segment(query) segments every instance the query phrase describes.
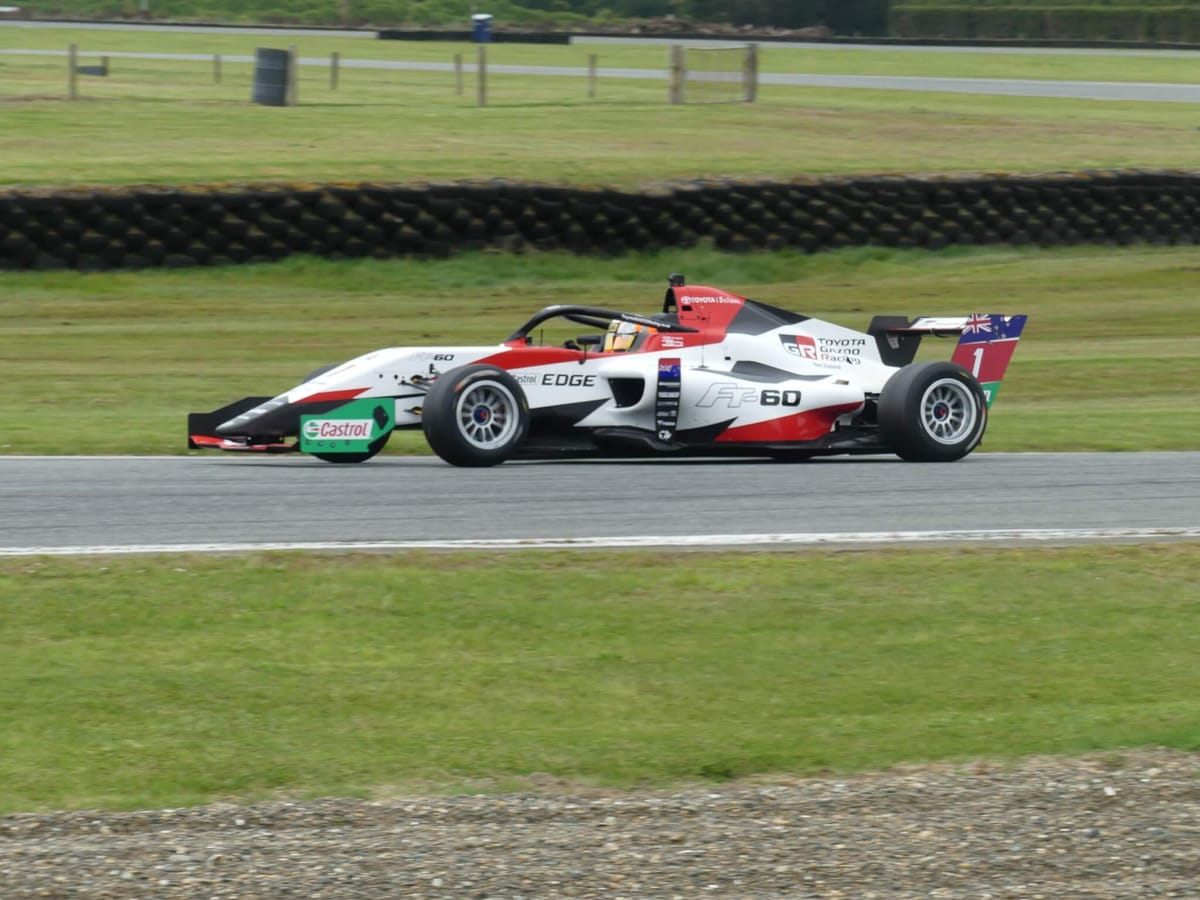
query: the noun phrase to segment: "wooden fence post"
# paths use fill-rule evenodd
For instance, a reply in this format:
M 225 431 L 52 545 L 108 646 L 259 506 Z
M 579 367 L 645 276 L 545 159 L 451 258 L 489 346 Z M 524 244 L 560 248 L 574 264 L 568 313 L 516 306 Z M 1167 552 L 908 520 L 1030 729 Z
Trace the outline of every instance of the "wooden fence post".
M 481 107 L 486 107 L 487 103 L 487 77 L 486 44 L 480 43 L 478 50 L 477 79 L 477 104 Z
M 78 80 L 77 63 L 77 44 L 73 43 L 69 45 L 68 58 L 68 96 L 70 100 L 74 100 L 78 99 L 78 95 L 77 84 Z
M 588 69 L 588 96 L 590 100 L 596 97 L 597 63 L 598 58 L 597 54 L 589 54 Z
M 330 69 L 330 90 L 336 90 L 338 85 L 340 54 L 338 51 L 334 51 L 331 56 Z
M 288 50 L 284 106 L 297 106 L 298 98 L 297 72 L 298 64 L 298 54 L 296 45 L 290 45 Z
M 758 72 L 758 44 L 747 44 L 744 62 L 743 73 L 743 94 L 745 102 L 751 103 L 755 102 L 757 94 Z
M 684 83 L 686 76 L 686 65 L 683 45 L 676 44 L 671 46 L 670 53 L 670 74 L 669 103 L 674 104 L 681 104 L 685 101 L 684 88 Z

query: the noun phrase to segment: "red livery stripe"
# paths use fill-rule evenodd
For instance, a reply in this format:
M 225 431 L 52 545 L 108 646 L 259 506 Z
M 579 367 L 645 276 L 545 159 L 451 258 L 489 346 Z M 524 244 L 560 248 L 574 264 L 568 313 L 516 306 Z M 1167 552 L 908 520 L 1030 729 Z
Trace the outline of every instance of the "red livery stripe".
M 521 368 L 567 362 L 578 362 L 582 356 L 582 352 L 563 348 L 544 347 L 528 348 L 521 347 L 505 351 L 477 360 L 474 364 L 484 364 L 493 365 L 505 370 L 513 370 Z
M 728 428 L 715 439 L 719 442 L 764 442 L 768 443 L 813 440 L 829 432 L 834 422 L 841 414 L 857 410 L 862 404 L 853 402 L 787 415 L 766 421 Z
M 294 445 L 283 442 L 279 442 L 260 444 L 249 444 L 223 438 L 206 435 L 188 435 L 192 444 L 199 448 L 207 447 L 220 450 L 238 452 L 271 452 L 290 451 L 295 449 Z

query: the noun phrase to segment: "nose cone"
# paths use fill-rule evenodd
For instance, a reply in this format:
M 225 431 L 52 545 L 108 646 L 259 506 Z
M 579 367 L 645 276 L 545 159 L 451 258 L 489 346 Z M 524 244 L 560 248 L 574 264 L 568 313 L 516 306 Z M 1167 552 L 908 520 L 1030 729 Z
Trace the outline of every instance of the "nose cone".
M 281 395 L 256 406 L 217 426 L 216 430 L 219 435 L 241 435 L 269 430 L 279 430 L 269 428 L 268 424 L 272 418 L 278 418 L 278 413 L 288 406 L 288 400 L 286 395 Z

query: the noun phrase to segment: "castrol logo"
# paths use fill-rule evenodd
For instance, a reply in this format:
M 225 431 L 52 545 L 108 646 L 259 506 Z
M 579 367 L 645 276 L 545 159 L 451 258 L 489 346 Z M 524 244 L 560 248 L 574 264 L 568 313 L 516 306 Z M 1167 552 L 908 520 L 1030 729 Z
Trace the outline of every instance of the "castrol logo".
M 341 420 L 323 419 L 310 419 L 304 423 L 304 438 L 311 440 L 334 439 L 369 439 L 372 434 L 374 422 L 370 419 Z

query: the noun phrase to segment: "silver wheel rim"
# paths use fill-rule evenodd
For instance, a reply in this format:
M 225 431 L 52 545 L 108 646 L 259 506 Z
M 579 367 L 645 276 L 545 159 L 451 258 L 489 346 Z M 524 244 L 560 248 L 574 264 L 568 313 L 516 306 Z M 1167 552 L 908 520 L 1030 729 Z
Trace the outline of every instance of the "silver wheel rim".
M 456 405 L 456 417 L 461 434 L 472 446 L 482 450 L 496 449 L 504 446 L 512 439 L 518 428 L 518 412 L 515 398 L 509 389 L 496 381 L 482 381 L 472 385 L 460 395 Z
M 978 420 L 979 412 L 975 397 L 967 385 L 955 379 L 940 379 L 926 389 L 921 402 L 921 419 L 924 430 L 934 440 L 943 445 L 957 444 L 974 432 Z

